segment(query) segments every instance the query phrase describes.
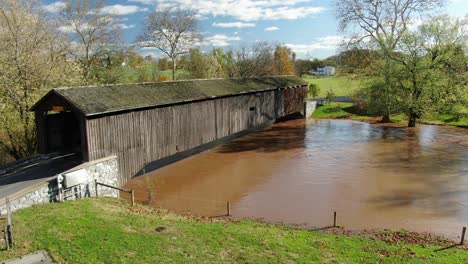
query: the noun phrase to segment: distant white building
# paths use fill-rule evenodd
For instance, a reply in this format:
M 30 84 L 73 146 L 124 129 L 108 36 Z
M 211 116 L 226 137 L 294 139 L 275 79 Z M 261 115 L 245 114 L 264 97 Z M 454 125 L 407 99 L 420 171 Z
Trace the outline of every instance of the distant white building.
M 316 76 L 331 76 L 335 75 L 335 67 L 331 66 L 327 66 L 318 68 L 317 69 L 316 71 L 312 71 L 312 74 Z

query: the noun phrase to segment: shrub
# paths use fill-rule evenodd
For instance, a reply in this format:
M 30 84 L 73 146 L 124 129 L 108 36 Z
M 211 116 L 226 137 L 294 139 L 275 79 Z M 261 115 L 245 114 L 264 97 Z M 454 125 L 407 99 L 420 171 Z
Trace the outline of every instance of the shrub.
M 363 100 L 355 100 L 355 104 L 354 106 L 356 114 L 363 115 L 365 115 L 367 112 L 367 106 L 365 101 Z
M 160 75 L 162 76 L 158 76 L 157 80 L 158 82 L 162 82 L 167 81 L 171 79 L 170 77 L 165 75 Z
M 147 68 L 139 68 L 138 71 L 137 82 L 147 82 L 151 81 L 151 77 L 152 77 L 150 73 L 145 69 Z
M 330 104 L 332 101 L 336 96 L 336 95 L 332 89 L 331 89 L 327 91 L 326 98 L 328 103 Z
M 310 84 L 309 87 L 308 92 L 308 96 L 314 98 L 318 96 L 320 92 L 320 87 L 316 84 Z

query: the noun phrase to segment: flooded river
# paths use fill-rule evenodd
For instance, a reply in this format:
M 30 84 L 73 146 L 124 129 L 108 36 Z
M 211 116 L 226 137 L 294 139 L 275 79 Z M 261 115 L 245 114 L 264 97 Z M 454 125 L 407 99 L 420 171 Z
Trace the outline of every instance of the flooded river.
M 462 226 L 468 224 L 468 130 L 460 128 L 420 125 L 416 128 L 402 128 L 382 127 L 360 122 L 345 120 L 294 120 L 274 125 L 269 129 L 246 136 L 131 180 L 125 187 L 136 189 L 136 200 L 172 210 L 210 216 L 226 214 L 226 200 L 231 202 L 231 214 L 237 218 L 262 218 L 269 221 L 302 224 L 312 227 L 325 227 L 333 224 L 333 212 L 337 211 L 337 223 L 349 229 L 385 228 L 435 232 L 453 238 L 460 234 Z

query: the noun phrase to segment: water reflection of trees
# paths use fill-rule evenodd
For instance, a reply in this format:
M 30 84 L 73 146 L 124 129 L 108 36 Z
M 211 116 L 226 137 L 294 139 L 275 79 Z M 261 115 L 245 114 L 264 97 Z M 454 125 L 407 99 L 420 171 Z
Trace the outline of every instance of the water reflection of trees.
M 400 135 L 403 130 L 405 135 L 397 141 L 393 141 L 391 145 L 374 146 L 369 154 L 375 157 L 378 162 L 374 163 L 379 170 L 390 172 L 397 177 L 404 174 L 404 179 L 398 188 L 390 190 L 370 199 L 371 203 L 384 208 L 389 207 L 404 207 L 409 206 L 421 209 L 426 209 L 433 214 L 443 216 L 456 215 L 464 208 L 460 201 L 467 198 L 463 188 L 466 184 L 464 179 L 468 165 L 468 161 L 464 158 L 467 154 L 467 149 L 460 145 L 446 140 L 447 132 L 442 128 L 435 129 L 423 126 L 418 129 L 411 129 L 397 130 Z M 381 134 L 385 141 L 393 130 L 387 130 Z M 411 188 L 419 185 L 425 188 Z

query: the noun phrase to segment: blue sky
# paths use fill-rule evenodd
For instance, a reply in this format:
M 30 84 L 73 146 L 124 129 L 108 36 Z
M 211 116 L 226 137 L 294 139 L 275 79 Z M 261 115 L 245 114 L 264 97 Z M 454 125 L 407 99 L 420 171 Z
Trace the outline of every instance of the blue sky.
M 141 32 L 143 19 L 148 13 L 161 8 L 174 7 L 188 8 L 193 9 L 197 12 L 200 19 L 201 29 L 206 45 L 202 48 L 207 49 L 211 47 L 234 48 L 238 46 L 247 46 L 256 41 L 265 41 L 276 42 L 288 45 L 301 58 L 324 58 L 336 54 L 336 45 L 342 40 L 337 28 L 337 23 L 334 11 L 335 1 L 301 0 L 109 0 L 103 11 L 120 18 L 119 24 L 123 32 L 123 42 L 132 44 Z M 447 6 L 442 9 L 440 13 L 446 13 L 452 16 L 461 17 L 468 14 L 468 0 L 449 0 Z M 50 13 L 57 12 L 63 4 L 56 0 L 43 0 L 45 10 Z M 156 50 L 139 50 L 144 55 L 150 54 L 156 57 L 160 56 Z

